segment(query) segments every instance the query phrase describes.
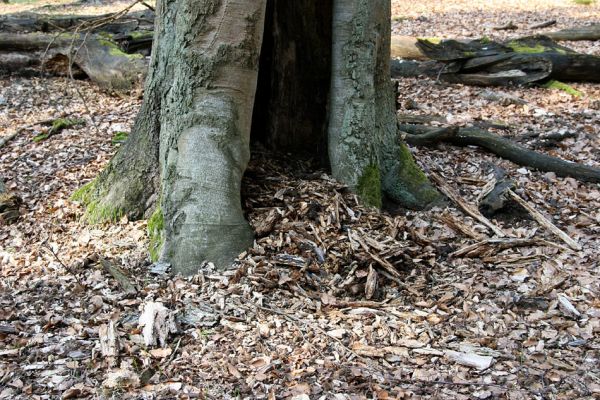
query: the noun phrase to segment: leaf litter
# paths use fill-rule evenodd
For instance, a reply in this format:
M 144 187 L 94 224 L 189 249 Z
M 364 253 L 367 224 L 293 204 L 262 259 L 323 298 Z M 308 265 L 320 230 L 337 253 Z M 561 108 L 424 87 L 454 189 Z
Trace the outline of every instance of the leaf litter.
M 62 79 L 1 77 L 0 136 L 28 126 L 0 150 L 0 167 L 7 187 L 22 199 L 20 220 L 0 229 L 0 398 L 281 398 L 298 399 L 427 398 L 590 399 L 600 395 L 600 298 L 600 187 L 525 169 L 474 148 L 437 147 L 412 149 L 425 170 L 438 173 L 466 202 L 473 205 L 499 167 L 517 184 L 516 192 L 583 247 L 579 252 L 559 245 L 555 236 L 529 217 L 504 216 L 490 219 L 511 239 L 527 241 L 523 246 L 500 246 L 489 229 L 453 205 L 424 212 L 400 210 L 393 215 L 360 206 L 352 193 L 308 162 L 256 150 L 244 182 L 245 211 L 257 235 L 254 247 L 240 256 L 233 270 L 219 273 L 207 265 L 204 272 L 190 279 L 149 272 L 145 221 L 122 221 L 109 225 L 89 226 L 80 222 L 82 208 L 69 200 L 70 194 L 100 171 L 119 145 L 112 140 L 117 132 L 129 132 L 140 103 L 139 95 L 115 97 L 100 91 L 87 82 Z M 540 88 L 505 88 L 496 90 L 525 101 L 503 105 L 482 95 L 484 89 L 439 83 L 427 78 L 400 81 L 399 105 L 411 99 L 413 115 L 439 114 L 464 125 L 499 119 L 511 127 L 505 134 L 526 145 L 566 159 L 600 165 L 599 112 L 591 106 L 600 96 L 598 85 L 575 84 L 585 97 L 579 98 Z M 85 119 L 87 124 L 70 127 L 40 143 L 31 140 L 45 128 L 40 122 L 57 118 Z M 430 9 L 427 19 L 441 16 L 449 23 L 438 28 L 459 37 L 453 9 L 464 2 L 450 1 Z M 415 18 L 402 23 L 421 36 L 428 35 L 427 24 Z M 97 120 L 98 132 L 72 86 L 78 84 Z M 565 18 L 580 18 L 578 5 L 562 3 Z M 527 21 L 543 17 L 525 6 L 514 12 Z M 544 136 L 565 131 L 576 135 L 557 142 L 544 141 Z M 515 3 L 506 0 L 476 14 L 489 19 L 498 4 Z M 119 268 L 126 276 L 117 280 L 107 265 Z

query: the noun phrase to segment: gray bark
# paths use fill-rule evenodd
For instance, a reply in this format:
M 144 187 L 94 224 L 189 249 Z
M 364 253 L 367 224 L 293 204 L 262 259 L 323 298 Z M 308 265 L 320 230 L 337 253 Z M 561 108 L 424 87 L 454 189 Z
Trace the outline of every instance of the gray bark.
M 175 272 L 190 274 L 197 272 L 204 261 L 210 261 L 219 267 L 226 267 L 244 250 L 251 245 L 253 238 L 252 231 L 243 215 L 240 198 L 242 177 L 250 157 L 249 142 L 252 114 L 258 74 L 258 63 L 264 25 L 265 1 L 248 0 L 204 1 L 183 0 L 170 3 L 169 7 L 178 8 L 177 19 L 173 24 L 175 33 L 170 45 L 175 49 L 174 59 L 179 60 L 173 67 L 173 79 L 161 112 L 160 158 L 162 182 L 162 208 L 165 224 L 165 241 L 161 256 L 162 260 L 172 264 Z
M 414 208 L 422 208 L 440 199 L 438 194 L 415 164 L 406 147 L 399 141 L 396 124 L 393 90 L 390 78 L 390 42 L 391 6 L 388 0 L 335 0 L 333 12 L 333 31 L 332 74 L 330 96 L 330 120 L 328 134 L 328 146 L 332 172 L 335 178 L 351 186 L 369 203 L 380 206 L 381 191 L 393 201 Z

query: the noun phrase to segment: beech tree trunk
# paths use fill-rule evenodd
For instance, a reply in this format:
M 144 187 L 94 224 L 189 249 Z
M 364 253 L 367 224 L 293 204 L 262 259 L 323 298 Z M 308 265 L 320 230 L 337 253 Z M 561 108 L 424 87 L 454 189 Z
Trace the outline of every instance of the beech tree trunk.
M 157 5 L 158 22 L 143 105 L 130 138 L 99 177 L 74 195 L 87 204 L 88 218 L 95 222 L 126 215 L 135 219 L 153 213 L 149 221 L 152 258 L 172 265 L 174 272 L 189 275 L 198 271 L 207 260 L 224 269 L 245 249 L 252 244 L 253 234 L 243 215 L 240 197 L 242 176 L 250 156 L 250 134 L 272 148 L 313 153 L 330 165 L 334 176 L 354 189 L 366 203 L 380 206 L 384 197 L 412 208 L 424 207 L 440 198 L 416 165 L 406 147 L 399 142 L 389 67 L 390 37 L 390 2 L 386 0 L 260 0 L 162 0 Z

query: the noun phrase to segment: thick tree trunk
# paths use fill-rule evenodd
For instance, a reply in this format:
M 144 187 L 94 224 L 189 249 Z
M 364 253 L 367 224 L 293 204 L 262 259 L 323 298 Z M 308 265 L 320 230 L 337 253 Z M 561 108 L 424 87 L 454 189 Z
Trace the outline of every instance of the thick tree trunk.
M 391 19 L 390 2 L 386 0 L 335 0 L 333 12 L 333 31 L 332 74 L 330 96 L 330 118 L 328 134 L 328 146 L 332 172 L 334 177 L 352 187 L 368 203 L 381 207 L 383 193 L 395 202 L 414 208 L 422 208 L 440 199 L 439 195 L 415 164 L 408 150 L 398 139 L 395 115 L 395 105 L 390 77 L 390 30 Z
M 178 0 L 158 3 L 158 29 L 143 106 L 130 139 L 99 178 L 81 191 L 91 213 L 96 212 L 97 220 L 123 215 L 136 216 L 147 215 L 154 201 L 153 194 L 160 185 L 159 205 L 149 221 L 152 257 L 172 265 L 174 271 L 186 275 L 196 273 L 207 260 L 223 268 L 252 243 L 252 232 L 243 215 L 240 202 L 241 178 L 248 162 L 251 121 L 255 137 L 278 149 L 326 154 L 328 136 L 334 174 L 357 191 L 365 201 L 379 205 L 383 192 L 393 199 L 418 209 L 439 198 L 404 146 L 398 143 L 393 92 L 389 76 L 390 5 L 387 0 L 366 1 L 329 0 L 325 2 L 270 0 L 268 13 L 270 20 L 262 48 L 260 97 L 255 101 L 261 48 L 267 1 L 233 0 L 218 2 L 207 0 Z M 332 28 L 332 16 L 336 7 L 338 11 Z M 327 123 L 327 117 L 338 122 Z M 336 114 L 345 115 L 339 121 Z

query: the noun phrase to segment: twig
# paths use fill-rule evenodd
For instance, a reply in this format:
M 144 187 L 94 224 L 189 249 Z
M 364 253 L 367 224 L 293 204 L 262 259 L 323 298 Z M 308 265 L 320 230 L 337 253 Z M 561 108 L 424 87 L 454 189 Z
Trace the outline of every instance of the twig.
M 463 234 L 473 239 L 480 241 L 484 239 L 484 235 L 479 234 L 473 230 L 468 226 L 459 221 L 450 214 L 448 213 L 443 213 L 439 215 L 434 217 L 444 223 L 448 226 L 453 230 Z
M 509 21 L 507 24 L 500 26 L 496 26 L 492 28 L 495 30 L 513 30 L 518 29 L 518 26 L 514 24 L 514 22 L 513 21 Z
M 182 342 L 182 337 L 180 337 L 173 351 L 173 352 L 169 358 L 163 366 L 163 368 L 170 364 L 174 359 L 177 352 L 180 346 L 181 340 Z
M 47 119 L 49 120 L 44 120 L 32 123 L 21 127 L 17 129 L 13 132 L 6 136 L 0 138 L 0 148 L 1 148 L 17 136 L 23 131 L 37 125 L 42 125 L 50 123 L 54 121 L 54 119 Z
M 571 238 L 564 232 L 553 224 L 545 217 L 531 205 L 510 189 L 509 188 L 508 192 L 511 197 L 531 214 L 532 217 L 541 225 L 549 230 L 564 241 L 571 249 L 580 251 L 583 248 L 577 242 Z
M 137 293 L 137 289 L 135 285 L 131 281 L 127 275 L 122 269 L 115 265 L 114 265 L 107 260 L 103 258 L 100 259 L 100 263 L 105 270 L 111 274 L 111 275 L 119 284 L 127 294 L 133 294 Z
M 473 206 L 469 204 L 437 174 L 432 172 L 429 174 L 433 180 L 437 183 L 441 191 L 463 209 L 466 213 L 486 226 L 491 230 L 499 237 L 506 237 L 506 235 L 499 227 L 495 225 L 485 217 Z
M 532 29 L 539 29 L 555 25 L 557 21 L 555 20 L 550 20 L 537 24 L 533 25 L 528 28 Z
M 73 276 L 80 286 L 84 286 L 82 282 L 76 273 L 60 259 L 58 255 L 46 241 L 45 241 L 41 244 L 44 246 L 49 250 L 59 264 Z
M 8 135 L 1 138 L 0 139 L 0 148 L 1 148 L 7 143 L 16 137 L 24 128 L 21 128 L 14 131 L 14 132 Z
M 141 4 L 152 11 L 155 12 L 155 8 L 150 5 L 144 1 L 140 1 Z
M 562 250 L 567 250 L 566 248 L 557 244 L 541 239 L 531 238 L 533 239 L 511 238 L 504 238 L 500 239 L 487 239 L 462 248 L 449 254 L 450 257 L 463 257 L 461 256 L 473 257 L 478 255 L 482 252 L 476 252 L 474 251 L 486 246 L 494 245 L 498 246 L 497 251 L 505 250 L 510 248 L 540 245 L 556 247 Z

